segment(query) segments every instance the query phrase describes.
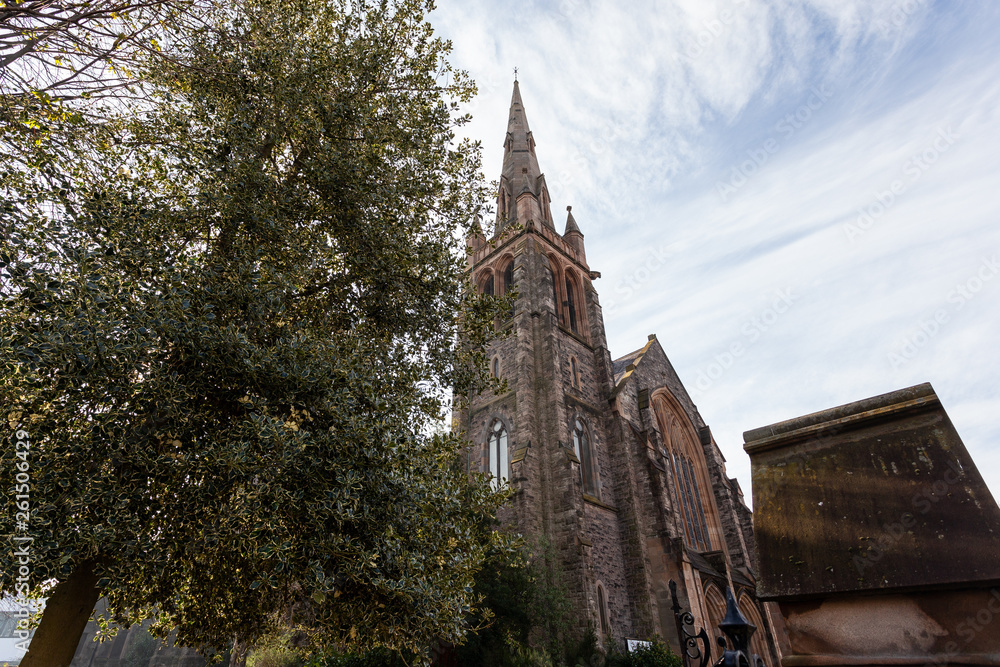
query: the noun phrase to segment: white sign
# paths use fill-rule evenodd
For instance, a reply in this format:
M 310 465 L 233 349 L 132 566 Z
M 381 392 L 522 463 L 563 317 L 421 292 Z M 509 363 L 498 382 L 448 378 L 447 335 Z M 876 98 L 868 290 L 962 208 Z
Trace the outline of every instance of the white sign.
M 631 653 L 637 649 L 642 648 L 647 648 L 651 646 L 651 644 L 649 641 L 645 641 L 633 639 L 626 639 L 628 651 Z

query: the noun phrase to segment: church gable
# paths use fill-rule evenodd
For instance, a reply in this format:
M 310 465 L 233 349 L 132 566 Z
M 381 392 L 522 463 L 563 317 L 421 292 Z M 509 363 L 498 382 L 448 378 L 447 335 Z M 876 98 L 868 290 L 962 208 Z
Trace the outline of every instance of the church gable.
M 615 380 L 612 397 L 618 400 L 622 408 L 619 412 L 628 419 L 641 422 L 637 411 L 646 407 L 649 394 L 659 389 L 665 389 L 677 400 L 689 420 L 699 430 L 705 426 L 703 421 L 681 380 L 653 333 L 644 347 L 612 362 Z

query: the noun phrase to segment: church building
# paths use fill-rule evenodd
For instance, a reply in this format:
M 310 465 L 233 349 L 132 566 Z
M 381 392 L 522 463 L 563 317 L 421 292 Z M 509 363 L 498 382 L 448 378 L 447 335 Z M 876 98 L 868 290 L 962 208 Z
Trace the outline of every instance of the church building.
M 716 635 L 725 611 L 725 591 L 732 588 L 742 614 L 757 627 L 751 647 L 769 667 L 777 667 L 771 611 L 756 599 L 751 516 L 737 480 L 727 477 L 724 456 L 654 334 L 637 349 L 614 359 L 607 347 L 604 321 L 595 282 L 601 275 L 587 264 L 584 236 L 569 207 L 562 234 L 557 230 L 518 85 L 515 80 L 504 144 L 504 158 L 496 204 L 497 216 L 489 237 L 479 228 L 469 238 L 469 270 L 477 290 L 495 295 L 517 288 L 516 304 L 497 326 L 510 334 L 492 343 L 490 363 L 493 373 L 507 381 L 506 393 L 470 395 L 455 416 L 470 442 L 468 469 L 491 473 L 496 482 L 509 484 L 514 492 L 502 519 L 512 523 L 527 537 L 544 538 L 554 548 L 580 630 L 592 626 L 601 640 L 645 639 L 657 633 L 680 652 L 668 583 L 676 581 L 681 605 L 693 613 L 696 628 L 707 628 L 717 657 Z

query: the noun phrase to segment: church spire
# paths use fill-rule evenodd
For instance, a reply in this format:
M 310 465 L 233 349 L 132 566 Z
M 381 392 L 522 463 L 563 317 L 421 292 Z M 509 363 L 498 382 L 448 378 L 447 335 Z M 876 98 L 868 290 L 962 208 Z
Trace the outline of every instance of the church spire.
M 504 144 L 504 157 L 497 203 L 497 232 L 515 222 L 522 224 L 531 221 L 554 229 L 550 208 L 550 199 L 544 177 L 539 168 L 533 136 L 529 128 L 517 80 L 515 78 L 509 114 L 508 126 Z

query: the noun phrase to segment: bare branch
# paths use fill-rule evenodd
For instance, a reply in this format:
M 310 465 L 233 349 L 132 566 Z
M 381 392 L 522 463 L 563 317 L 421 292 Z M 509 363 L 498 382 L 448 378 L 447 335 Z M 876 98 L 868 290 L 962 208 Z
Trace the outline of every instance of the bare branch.
M 123 87 L 135 82 L 134 74 L 142 60 L 160 55 L 167 33 L 163 25 L 191 20 L 198 24 L 210 12 L 215 0 L 25 0 L 0 6 L 0 96 L 8 103 L 16 103 L 19 98 L 43 93 L 49 97 L 66 100 L 89 96 L 114 95 Z

